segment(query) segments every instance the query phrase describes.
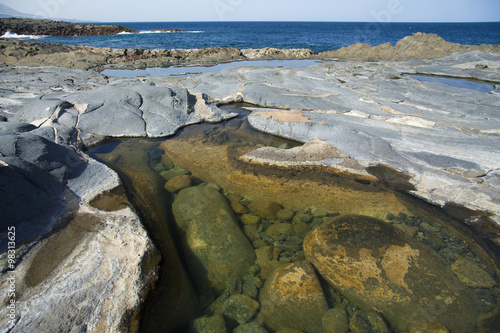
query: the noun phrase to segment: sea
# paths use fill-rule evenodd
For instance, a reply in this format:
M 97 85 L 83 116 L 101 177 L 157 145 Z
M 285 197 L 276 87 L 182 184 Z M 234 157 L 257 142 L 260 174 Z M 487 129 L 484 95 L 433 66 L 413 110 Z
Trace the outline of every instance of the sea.
M 302 48 L 308 48 L 315 52 L 333 50 L 356 43 L 366 43 L 372 45 L 377 45 L 389 42 L 394 45 L 399 40 L 416 32 L 433 33 L 437 34 L 449 42 L 474 45 L 487 44 L 500 44 L 500 22 L 482 23 L 381 23 L 373 22 L 369 23 L 351 22 L 142 22 L 110 22 L 105 24 L 116 24 L 139 31 L 139 33 L 122 33 L 108 36 L 70 37 L 36 36 L 19 36 L 9 33 L 3 37 L 23 39 L 35 39 L 40 42 L 47 42 L 74 45 L 84 45 L 100 47 L 124 48 L 161 49 L 187 49 L 213 47 L 254 48 L 272 47 L 285 49 Z M 185 32 L 161 32 L 167 29 L 180 29 Z

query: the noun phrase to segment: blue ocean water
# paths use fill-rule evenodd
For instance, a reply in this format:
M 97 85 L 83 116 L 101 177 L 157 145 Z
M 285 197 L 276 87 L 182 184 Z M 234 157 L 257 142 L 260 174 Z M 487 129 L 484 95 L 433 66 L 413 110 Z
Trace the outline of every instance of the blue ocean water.
M 332 50 L 360 42 L 372 45 L 377 45 L 389 42 L 394 45 L 397 41 L 416 32 L 435 33 L 450 42 L 475 45 L 484 44 L 500 44 L 500 22 L 488 23 L 366 23 L 344 22 L 165 22 L 130 23 L 123 22 L 104 23 L 107 24 L 117 24 L 142 32 L 137 34 L 122 34 L 107 36 L 77 37 L 48 37 L 38 38 L 37 41 L 76 45 L 83 45 L 118 48 L 169 49 L 178 48 L 183 49 L 212 47 L 257 48 L 269 47 L 284 48 L 308 48 L 316 52 Z M 162 29 L 181 29 L 187 32 L 181 33 L 157 33 Z

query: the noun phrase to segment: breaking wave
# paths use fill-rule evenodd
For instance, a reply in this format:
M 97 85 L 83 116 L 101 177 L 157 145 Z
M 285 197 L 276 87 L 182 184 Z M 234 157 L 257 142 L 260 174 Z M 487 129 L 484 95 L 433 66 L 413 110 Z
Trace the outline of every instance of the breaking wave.
M 25 34 L 18 35 L 18 34 L 8 31 L 3 35 L 2 34 L 1 38 L 22 39 L 38 39 L 48 37 L 45 35 L 23 35 Z

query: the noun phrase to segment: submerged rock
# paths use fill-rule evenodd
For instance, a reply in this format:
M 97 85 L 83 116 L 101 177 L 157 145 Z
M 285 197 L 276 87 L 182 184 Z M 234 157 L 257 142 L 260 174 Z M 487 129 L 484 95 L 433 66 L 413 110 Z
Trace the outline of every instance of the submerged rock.
M 249 271 L 255 260 L 255 252 L 249 241 L 240 229 L 236 218 L 230 206 L 223 195 L 213 188 L 206 186 L 188 187 L 180 191 L 173 205 L 173 213 L 178 227 L 181 231 L 183 236 L 182 240 L 189 269 L 199 289 L 205 291 L 212 289 L 222 292 L 227 286 L 227 281 L 231 279 L 242 279 Z
M 178 191 L 188 187 L 191 186 L 191 177 L 188 175 L 178 175 L 168 181 L 165 185 L 165 189 L 169 192 L 173 193 L 178 192 Z
M 261 292 L 260 301 L 262 305 L 261 314 L 266 325 L 276 331 L 283 329 L 295 329 L 313 333 L 322 331 L 322 316 L 329 309 L 319 281 L 312 266 L 306 262 L 295 263 L 282 265 L 268 278 Z
M 496 281 L 485 271 L 480 267 L 476 264 L 468 260 L 464 259 L 460 259 L 452 264 L 451 269 L 457 276 L 462 283 L 470 287 L 475 288 L 491 288 L 497 285 Z
M 406 331 L 410 325 L 422 322 L 437 322 L 447 327 L 452 331 L 473 331 L 477 329 L 476 322 L 479 314 L 478 301 L 475 295 L 457 280 L 448 264 L 436 253 L 422 244 L 409 240 L 396 228 L 382 221 L 369 217 L 352 215 L 338 217 L 310 232 L 304 240 L 304 249 L 307 259 L 313 263 L 323 277 L 344 296 L 365 311 L 378 310 L 397 330 Z

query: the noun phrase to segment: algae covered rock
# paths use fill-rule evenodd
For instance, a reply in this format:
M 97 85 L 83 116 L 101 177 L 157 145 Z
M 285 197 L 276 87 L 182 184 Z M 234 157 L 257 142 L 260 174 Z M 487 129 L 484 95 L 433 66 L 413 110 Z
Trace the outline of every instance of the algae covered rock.
M 260 301 L 262 305 L 261 314 L 267 326 L 277 331 L 281 329 L 295 329 L 307 332 L 322 332 L 322 317 L 324 313 L 328 311 L 328 306 L 319 281 L 311 264 L 307 262 L 299 262 L 283 265 L 278 268 L 266 282 L 261 292 Z
M 249 241 L 240 229 L 238 223 L 230 206 L 223 195 L 213 188 L 206 186 L 188 187 L 180 191 L 173 205 L 173 213 L 178 227 L 183 235 L 183 244 L 189 269 L 198 287 L 202 290 L 213 289 L 220 291 L 225 290 L 228 279 L 242 279 L 248 272 L 255 260 L 255 252 Z
M 378 311 L 398 330 L 407 331 L 409 325 L 424 322 L 436 322 L 447 327 L 452 331 L 474 331 L 476 327 L 476 320 L 479 314 L 475 295 L 457 280 L 448 264 L 434 252 L 421 243 L 406 239 L 403 233 L 394 227 L 380 220 L 364 216 L 351 215 L 338 217 L 310 232 L 304 240 L 304 250 L 307 258 L 327 281 L 345 297 L 356 304 L 364 311 Z

